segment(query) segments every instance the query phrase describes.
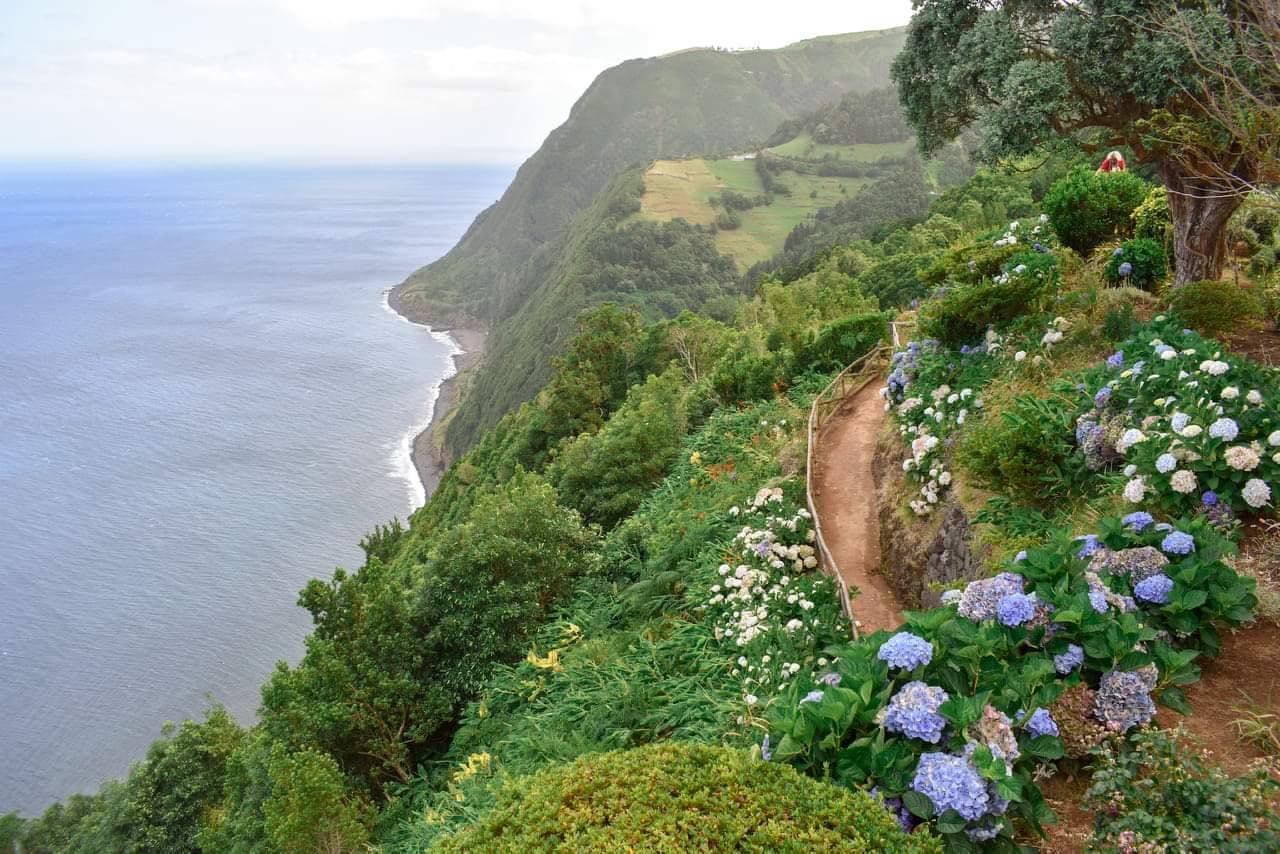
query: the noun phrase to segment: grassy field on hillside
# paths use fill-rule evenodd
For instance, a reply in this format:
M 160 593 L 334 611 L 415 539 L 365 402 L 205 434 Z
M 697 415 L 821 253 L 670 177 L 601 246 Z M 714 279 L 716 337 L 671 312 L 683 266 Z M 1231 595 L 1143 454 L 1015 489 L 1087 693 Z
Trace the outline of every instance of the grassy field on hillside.
M 914 140 L 906 140 L 901 142 L 848 145 L 825 144 L 815 142 L 808 132 L 802 133 L 791 140 L 768 150 L 780 156 L 807 159 L 819 159 L 831 155 L 843 160 L 859 162 L 873 162 L 885 157 L 907 155 L 915 145 Z
M 723 159 L 657 160 L 644 176 L 645 189 L 640 217 L 661 221 L 682 217 L 692 223 L 705 225 L 715 222 L 718 212 L 709 199 L 727 189 L 753 196 L 764 192 L 752 160 Z M 724 254 L 733 256 L 740 269 L 745 270 L 753 264 L 771 257 L 782 245 L 788 233 L 808 216 L 819 209 L 836 204 L 867 183 L 867 179 L 824 177 L 786 172 L 779 179 L 792 191 L 788 196 L 776 196 L 772 204 L 738 212 L 741 225 L 738 229 L 720 231 L 715 238 L 717 249 Z

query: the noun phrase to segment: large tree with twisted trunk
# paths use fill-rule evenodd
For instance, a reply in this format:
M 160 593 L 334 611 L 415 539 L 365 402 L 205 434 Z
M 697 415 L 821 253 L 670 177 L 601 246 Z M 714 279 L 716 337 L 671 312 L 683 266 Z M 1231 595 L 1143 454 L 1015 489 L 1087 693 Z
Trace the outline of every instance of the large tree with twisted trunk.
M 1092 152 L 1127 145 L 1139 160 L 1157 165 L 1167 188 L 1173 225 L 1177 284 L 1219 277 L 1225 260 L 1227 220 L 1259 182 L 1275 181 L 1275 113 L 1280 94 L 1274 74 L 1257 63 L 1258 51 L 1273 43 L 1265 13 L 1277 0 L 917 0 L 906 44 L 892 68 L 902 102 L 924 153 L 931 153 L 972 125 L 981 129 L 984 155 L 992 159 L 1023 156 L 1048 147 L 1070 144 Z M 1220 109 L 1227 90 L 1233 117 L 1244 122 L 1226 120 Z

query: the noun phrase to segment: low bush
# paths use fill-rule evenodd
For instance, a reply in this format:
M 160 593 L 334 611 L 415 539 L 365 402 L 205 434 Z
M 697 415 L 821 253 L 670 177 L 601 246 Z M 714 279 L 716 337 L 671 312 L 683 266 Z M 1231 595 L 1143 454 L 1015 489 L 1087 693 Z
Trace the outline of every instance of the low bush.
M 813 341 L 803 352 L 802 357 L 806 368 L 819 371 L 839 370 L 871 350 L 888 337 L 888 315 L 880 313 L 850 315 L 825 325 L 817 333 Z
M 976 485 L 1005 494 L 1031 506 L 1051 505 L 1076 493 L 1086 481 L 1088 472 L 1070 442 L 1076 411 L 1074 402 L 1058 397 L 1043 398 L 1033 395 L 1019 395 L 998 413 L 977 424 L 966 433 L 957 447 L 956 463 Z
M 784 389 L 789 378 L 792 355 L 787 349 L 760 352 L 753 342 L 744 339 L 716 365 L 711 378 L 712 386 L 722 402 L 733 403 L 767 399 Z
M 1105 268 L 1104 275 L 1111 284 L 1124 284 L 1150 291 L 1165 278 L 1167 271 L 1167 258 L 1161 242 L 1147 238 L 1137 238 L 1125 242 L 1114 250 Z
M 928 301 L 921 309 L 919 321 L 921 332 L 951 346 L 977 342 L 990 326 L 1000 330 L 1020 317 L 1035 313 L 1037 302 L 1057 288 L 1056 268 L 1040 266 L 1035 268 L 1019 264 L 994 279 L 974 284 L 946 288 L 938 298 Z
M 1239 327 L 1240 323 L 1259 318 L 1263 311 L 1258 299 L 1229 281 L 1202 281 L 1187 284 L 1172 290 L 1169 296 L 1170 309 L 1191 327 L 1205 335 L 1218 335 Z
M 1148 851 L 1280 851 L 1280 835 L 1271 801 L 1280 785 L 1263 765 L 1235 778 L 1206 762 L 1204 757 L 1189 744 L 1185 732 L 1150 729 L 1135 733 L 1127 745 L 1107 746 L 1101 751 L 1085 806 L 1097 814 L 1093 850 Z
M 1133 227 L 1132 214 L 1147 198 L 1150 184 L 1130 172 L 1096 173 L 1083 166 L 1055 183 L 1043 199 L 1042 206 L 1062 244 L 1087 257 L 1101 243 L 1118 236 L 1129 236 Z
M 1165 251 L 1166 257 L 1173 259 L 1172 224 L 1169 209 L 1167 192 L 1165 188 L 1157 185 L 1152 188 L 1143 202 L 1134 211 L 1132 215 L 1134 237 L 1154 240 L 1159 243 Z
M 705 851 L 709 850 L 766 851 L 810 849 L 903 852 L 942 852 L 940 841 L 928 833 L 905 834 L 893 816 L 876 800 L 862 792 L 852 792 L 801 776 L 789 767 L 752 760 L 743 753 L 725 748 L 668 743 L 586 757 L 514 782 L 502 791 L 492 812 L 477 824 L 440 841 L 435 850 L 466 852 L 474 851 L 587 850 Z
M 926 295 L 926 285 L 919 273 L 922 257 L 911 253 L 892 256 L 875 264 L 857 276 L 856 285 L 863 294 L 877 298 L 882 307 L 900 307 Z

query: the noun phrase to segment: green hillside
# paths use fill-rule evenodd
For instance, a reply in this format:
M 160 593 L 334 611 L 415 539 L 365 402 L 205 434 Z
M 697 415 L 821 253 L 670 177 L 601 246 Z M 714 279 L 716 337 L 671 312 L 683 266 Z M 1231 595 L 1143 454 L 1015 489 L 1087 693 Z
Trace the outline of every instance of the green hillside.
M 444 323 L 470 322 L 493 325 L 515 313 L 556 262 L 542 251 L 561 235 L 568 224 L 622 168 L 649 160 L 739 149 L 765 140 L 782 121 L 802 115 L 850 90 L 864 90 L 887 85 L 889 63 L 903 43 L 903 29 L 815 38 L 774 50 L 732 51 L 697 49 L 654 58 L 631 60 L 601 73 L 573 107 L 568 118 L 523 165 L 501 200 L 480 215 L 453 251 L 411 276 L 396 292 L 397 305 L 418 317 Z

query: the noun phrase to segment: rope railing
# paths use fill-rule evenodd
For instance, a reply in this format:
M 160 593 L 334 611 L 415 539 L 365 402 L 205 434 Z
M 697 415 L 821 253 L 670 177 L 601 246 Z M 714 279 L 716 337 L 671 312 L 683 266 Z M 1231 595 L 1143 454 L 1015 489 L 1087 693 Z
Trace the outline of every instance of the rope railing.
M 873 370 L 878 373 L 882 360 L 890 350 L 885 344 L 881 344 L 846 367 L 816 396 L 811 407 L 808 424 L 808 443 L 806 465 L 806 493 L 807 505 L 813 521 L 816 545 L 823 571 L 835 579 L 839 590 L 842 610 L 849 621 L 853 638 L 857 640 L 858 630 L 848 586 L 833 555 L 828 547 L 814 498 L 813 484 L 814 470 L 814 457 L 817 435 L 830 417 L 849 396 L 858 392 L 874 379 Z

